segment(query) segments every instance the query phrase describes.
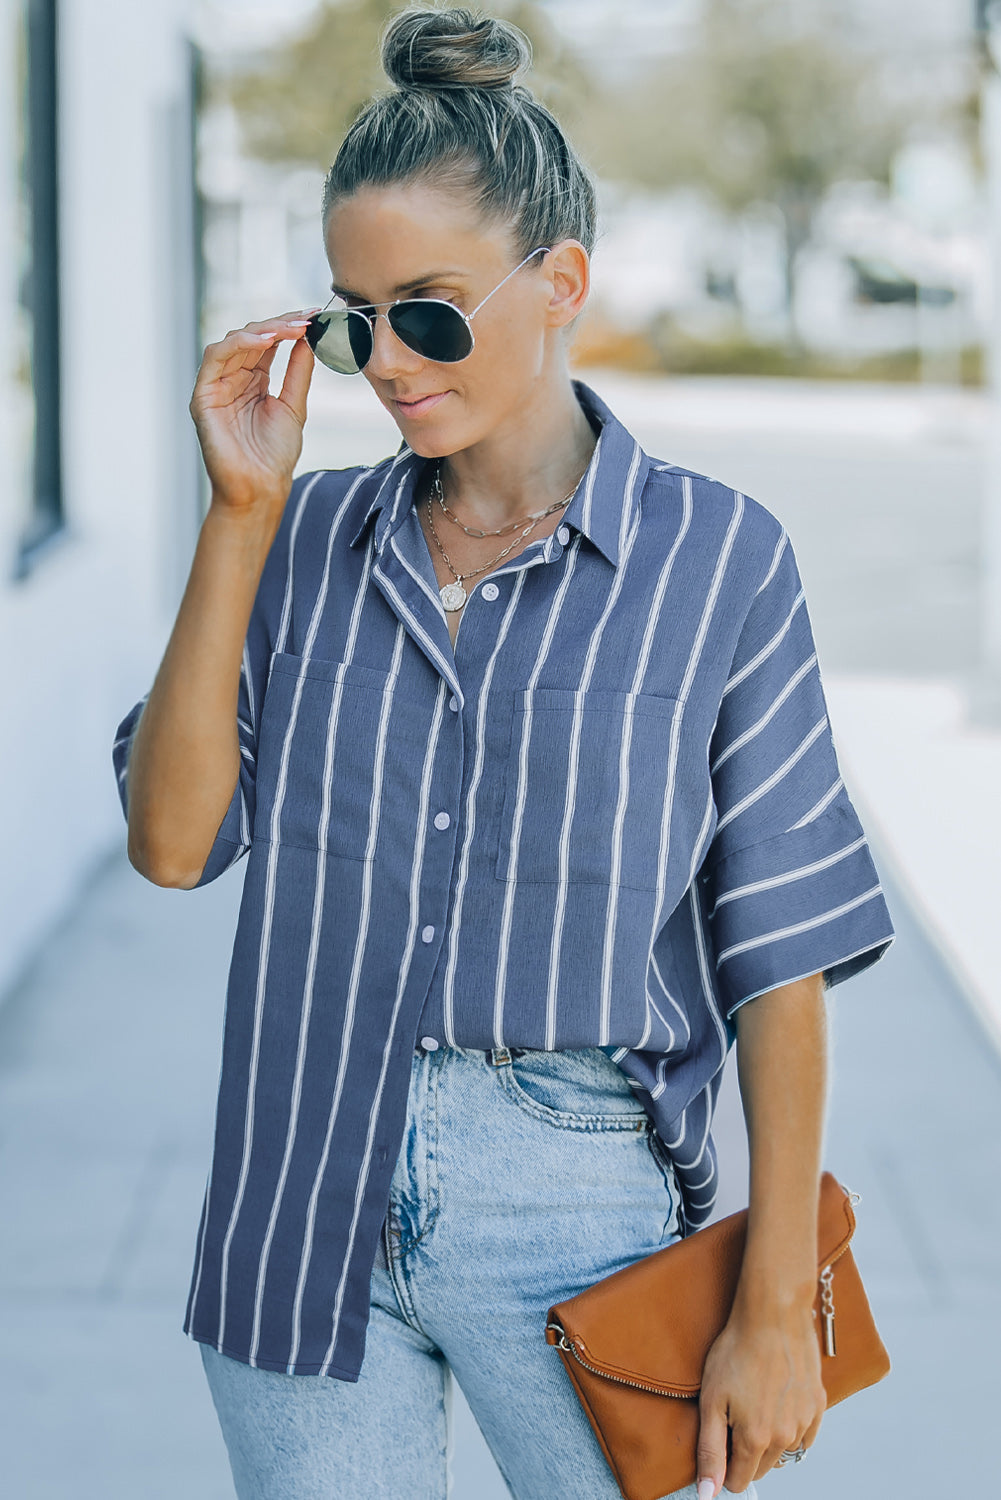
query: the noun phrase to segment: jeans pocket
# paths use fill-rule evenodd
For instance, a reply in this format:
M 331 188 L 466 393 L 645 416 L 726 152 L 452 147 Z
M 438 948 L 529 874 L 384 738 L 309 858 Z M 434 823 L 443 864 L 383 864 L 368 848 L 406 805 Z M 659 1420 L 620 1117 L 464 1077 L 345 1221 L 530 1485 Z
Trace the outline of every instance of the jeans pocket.
M 591 1131 L 628 1131 L 639 1133 L 650 1131 L 650 1119 L 645 1109 L 636 1099 L 624 1073 L 600 1048 L 549 1051 L 528 1049 L 511 1049 L 511 1061 L 499 1067 L 500 1080 L 507 1097 L 528 1114 L 557 1128 Z

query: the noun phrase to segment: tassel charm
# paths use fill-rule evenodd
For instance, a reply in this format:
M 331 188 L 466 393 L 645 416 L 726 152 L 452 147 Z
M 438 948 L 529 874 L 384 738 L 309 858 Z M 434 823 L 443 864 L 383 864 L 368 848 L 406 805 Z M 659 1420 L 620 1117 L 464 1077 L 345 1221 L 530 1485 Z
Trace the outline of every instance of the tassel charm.
M 835 1311 L 833 1295 L 833 1269 L 829 1265 L 820 1273 L 821 1295 L 821 1313 L 823 1321 L 824 1354 L 832 1358 L 836 1355 L 835 1322 Z

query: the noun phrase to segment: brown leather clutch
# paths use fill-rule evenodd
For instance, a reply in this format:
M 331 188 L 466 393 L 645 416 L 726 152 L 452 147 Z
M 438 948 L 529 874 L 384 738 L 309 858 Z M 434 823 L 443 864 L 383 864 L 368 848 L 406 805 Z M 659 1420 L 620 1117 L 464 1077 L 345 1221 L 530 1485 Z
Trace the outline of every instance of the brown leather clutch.
M 736 1290 L 746 1234 L 746 1208 L 607 1276 L 574 1297 L 549 1308 L 545 1339 L 556 1346 L 625 1500 L 657 1500 L 695 1481 L 701 1376 L 707 1352 L 727 1320 Z M 881 1379 L 891 1368 L 849 1246 L 855 1227 L 852 1195 L 826 1170 L 820 1182 L 818 1230 L 818 1290 L 814 1309 L 828 1406 Z

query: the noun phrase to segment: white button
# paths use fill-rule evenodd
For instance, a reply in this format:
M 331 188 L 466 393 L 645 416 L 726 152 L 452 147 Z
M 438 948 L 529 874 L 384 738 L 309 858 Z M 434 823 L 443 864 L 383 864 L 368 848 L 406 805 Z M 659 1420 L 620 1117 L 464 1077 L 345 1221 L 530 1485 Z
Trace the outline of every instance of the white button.
M 421 1045 L 425 1050 L 432 1051 L 437 1050 L 439 1046 L 439 1042 L 436 1038 L 429 1036 L 425 1036 L 421 1038 Z
M 451 820 L 448 812 L 441 811 L 434 816 L 434 824 L 437 829 L 444 830 L 449 827 Z
M 421 934 L 421 938 L 424 943 L 429 943 L 434 939 L 435 930 L 433 926 L 429 925 L 423 928 Z
M 489 582 L 484 584 L 481 591 L 484 599 L 491 601 L 495 600 L 499 595 L 499 588 L 495 583 Z
M 557 537 L 559 542 L 565 546 L 568 542 L 570 538 L 569 528 L 562 524 L 557 531 Z
M 449 709 L 453 712 L 457 712 L 458 706 L 457 698 L 454 695 L 450 697 L 448 705 Z

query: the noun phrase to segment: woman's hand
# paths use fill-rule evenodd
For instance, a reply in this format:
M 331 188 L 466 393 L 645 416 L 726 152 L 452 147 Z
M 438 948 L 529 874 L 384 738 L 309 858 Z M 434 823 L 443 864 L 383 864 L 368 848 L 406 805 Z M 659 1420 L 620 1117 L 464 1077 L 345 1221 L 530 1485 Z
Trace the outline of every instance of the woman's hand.
M 826 1406 L 818 1335 L 813 1316 L 817 1287 L 820 1156 L 826 1092 L 826 1010 L 821 973 L 774 987 L 736 1009 L 738 1079 L 748 1131 L 750 1162 L 748 1223 L 740 1275 L 728 1322 L 707 1355 L 701 1392 L 698 1455 L 699 1500 L 718 1495 L 723 1482 L 737 1494 L 775 1465 L 783 1451 L 813 1444 Z
M 698 1450 L 699 1500 L 717 1496 L 723 1483 L 737 1495 L 772 1469 L 784 1451 L 813 1445 L 826 1407 L 826 1394 L 821 1377 L 820 1350 L 812 1309 L 802 1304 L 767 1317 L 734 1312 L 709 1351 L 703 1373 Z M 732 1432 L 728 1457 L 728 1426 Z
M 189 406 L 212 487 L 214 505 L 244 513 L 255 510 L 261 503 L 284 504 L 301 450 L 307 397 L 314 361 L 312 351 L 303 336 L 310 313 L 291 313 L 231 331 L 220 341 L 206 346 Z M 294 339 L 280 395 L 269 395 L 269 374 L 279 343 L 282 339 Z

